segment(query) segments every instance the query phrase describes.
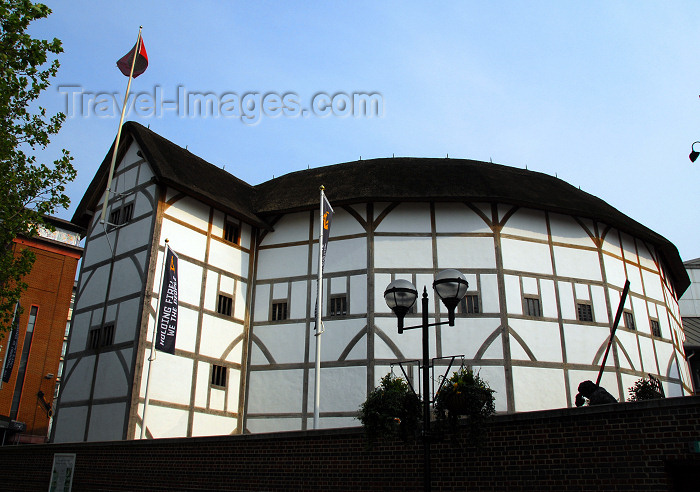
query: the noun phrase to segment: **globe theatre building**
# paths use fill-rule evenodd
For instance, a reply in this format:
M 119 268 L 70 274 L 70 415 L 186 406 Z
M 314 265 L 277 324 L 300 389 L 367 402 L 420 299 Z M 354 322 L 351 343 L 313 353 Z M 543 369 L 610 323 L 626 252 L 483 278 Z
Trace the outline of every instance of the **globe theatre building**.
M 364 160 L 299 171 L 252 186 L 136 123 L 125 123 L 108 207 L 111 226 L 99 224 L 111 150 L 77 208 L 73 222 L 88 229 L 54 434 L 54 441 L 133 439 L 141 434 L 146 375 L 166 237 L 180 261 L 179 317 L 175 355 L 159 352 L 153 366 L 146 435 L 153 438 L 307 429 L 313 426 L 315 352 L 314 317 L 318 255 L 318 191 L 321 184 L 335 210 L 324 271 L 324 328 L 321 361 L 320 426 L 327 427 L 357 426 L 356 409 L 387 372 L 400 373 L 396 362 L 421 359 L 421 334 L 415 330 L 398 335 L 395 318 L 382 297 L 387 284 L 396 279 L 408 279 L 420 290 L 431 285 L 437 271 L 458 268 L 470 282 L 467 297 L 458 309 L 455 326 L 435 326 L 430 333 L 431 357 L 459 356 L 457 360 L 477 369 L 495 391 L 497 411 L 517 412 L 573 406 L 579 382 L 596 378 L 626 278 L 631 286 L 601 384 L 621 401 L 634 381 L 650 373 L 662 380 L 667 396 L 691 394 L 691 380 L 682 350 L 684 338 L 677 301 L 690 282 L 674 245 L 597 198 L 549 175 L 495 164 L 460 159 L 398 158 Z M 430 321 L 445 320 L 446 310 L 431 293 Z M 406 325 L 420 323 L 420 312 L 408 313 Z M 418 378 L 417 362 L 408 363 L 409 377 Z

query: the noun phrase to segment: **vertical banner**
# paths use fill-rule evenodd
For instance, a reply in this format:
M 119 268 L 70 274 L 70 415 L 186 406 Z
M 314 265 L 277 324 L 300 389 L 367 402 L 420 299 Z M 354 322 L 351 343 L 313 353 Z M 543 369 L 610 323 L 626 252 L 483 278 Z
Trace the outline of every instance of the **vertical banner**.
M 164 269 L 162 283 L 160 293 L 160 305 L 157 323 L 157 330 L 155 344 L 156 349 L 167 353 L 174 354 L 175 350 L 176 335 L 178 311 L 178 256 L 167 246 L 165 252 L 166 256 L 164 264 Z
M 323 234 L 322 241 L 322 265 L 321 272 L 324 269 L 328 242 L 330 229 L 331 224 L 334 212 L 327 198 L 324 193 L 322 203 L 322 212 L 323 228 L 322 230 Z
M 15 361 L 18 341 L 19 323 L 19 303 L 17 303 L 15 308 L 12 328 L 8 345 L 6 351 L 2 377 L 2 381 L 6 383 L 10 381 L 11 374 Z

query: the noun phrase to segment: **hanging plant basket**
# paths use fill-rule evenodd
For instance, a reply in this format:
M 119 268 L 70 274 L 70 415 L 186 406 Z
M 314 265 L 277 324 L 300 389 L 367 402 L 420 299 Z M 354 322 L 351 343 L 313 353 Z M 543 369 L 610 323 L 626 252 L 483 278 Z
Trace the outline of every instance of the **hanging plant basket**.
M 482 412 L 484 408 L 492 398 L 492 390 L 484 388 L 465 388 L 460 391 L 451 391 L 445 398 L 445 407 L 450 415 L 460 416 L 463 415 L 469 415 Z
M 483 379 L 469 367 L 463 367 L 443 383 L 442 387 L 436 395 L 434 408 L 437 420 L 444 423 L 449 424 L 449 428 L 455 433 L 460 427 L 466 432 L 473 443 L 478 444 L 482 442 L 485 421 L 495 412 L 493 391 Z

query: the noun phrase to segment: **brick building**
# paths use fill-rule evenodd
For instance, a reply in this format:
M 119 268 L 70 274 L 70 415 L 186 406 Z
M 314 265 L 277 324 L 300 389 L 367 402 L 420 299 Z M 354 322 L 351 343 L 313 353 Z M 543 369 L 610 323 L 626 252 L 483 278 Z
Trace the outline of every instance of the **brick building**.
M 59 375 L 59 365 L 77 266 L 82 254 L 82 248 L 78 246 L 82 233 L 81 228 L 63 220 L 50 218 L 56 230 L 51 231 L 41 228 L 37 237 L 14 239 L 15 252 L 29 247 L 37 256 L 32 271 L 24 279 L 28 286 L 20 301 L 23 311 L 19 319 L 16 353 L 9 380 L 0 382 L 0 429 L 10 427 L 10 421 L 16 421 L 26 425 L 23 431 L 12 433 L 1 432 L 0 437 L 6 442 L 44 442 L 48 434 L 53 405 L 56 380 Z M 10 342 L 10 333 L 6 333 L 0 344 L 0 359 L 5 373 L 6 352 Z

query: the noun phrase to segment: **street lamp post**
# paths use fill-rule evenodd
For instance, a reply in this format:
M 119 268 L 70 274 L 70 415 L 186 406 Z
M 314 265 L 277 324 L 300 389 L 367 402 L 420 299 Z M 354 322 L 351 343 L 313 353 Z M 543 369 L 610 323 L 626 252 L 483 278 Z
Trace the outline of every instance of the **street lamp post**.
M 428 293 L 425 287 L 422 296 L 422 324 L 404 328 L 404 318 L 415 302 L 418 295 L 416 288 L 411 282 L 401 279 L 396 280 L 390 283 L 385 290 L 384 297 L 387 304 L 397 317 L 399 335 L 405 330 L 422 328 L 422 347 L 423 357 L 422 361 L 423 379 L 423 439 L 424 461 L 424 490 L 429 492 L 431 488 L 430 443 L 430 407 L 431 399 L 429 371 L 430 364 L 429 347 L 429 327 L 447 324 L 453 327 L 455 322 L 455 309 L 461 300 L 466 294 L 468 287 L 468 283 L 463 275 L 459 271 L 452 269 L 448 269 L 437 274 L 433 283 L 433 287 L 445 306 L 448 310 L 448 321 L 428 323 L 429 305 Z

